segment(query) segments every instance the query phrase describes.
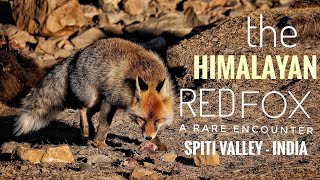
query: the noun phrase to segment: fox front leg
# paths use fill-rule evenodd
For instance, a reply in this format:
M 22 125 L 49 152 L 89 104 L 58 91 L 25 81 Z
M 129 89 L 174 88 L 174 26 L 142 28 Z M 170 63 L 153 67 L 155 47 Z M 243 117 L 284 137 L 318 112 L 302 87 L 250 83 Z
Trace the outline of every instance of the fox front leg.
M 95 112 L 92 107 L 91 109 L 90 109 L 86 107 L 82 107 L 84 108 L 80 109 L 80 124 L 82 136 L 85 141 L 92 140 L 94 136 L 95 132 L 95 130 L 92 122 L 92 118 L 95 113 Z
M 107 146 L 105 142 L 109 128 L 111 124 L 113 117 L 117 109 L 115 106 L 111 106 L 110 104 L 106 103 L 102 103 L 100 112 L 99 125 L 94 139 L 92 143 L 93 145 L 94 146 L 101 150 L 102 150 Z

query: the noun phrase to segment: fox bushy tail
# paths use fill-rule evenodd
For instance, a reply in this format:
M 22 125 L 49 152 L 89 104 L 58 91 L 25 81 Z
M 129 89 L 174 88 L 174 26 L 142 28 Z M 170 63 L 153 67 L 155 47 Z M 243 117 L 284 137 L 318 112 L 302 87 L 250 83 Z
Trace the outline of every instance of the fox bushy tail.
M 48 124 L 55 113 L 62 108 L 67 93 L 68 83 L 68 70 L 70 62 L 73 59 L 73 55 L 68 58 L 55 66 L 53 70 L 45 77 L 37 88 L 32 89 L 30 93 L 23 99 L 22 104 L 22 114 L 16 119 L 15 125 L 14 134 L 18 136 L 22 134 L 26 134 L 30 132 L 38 130 Z

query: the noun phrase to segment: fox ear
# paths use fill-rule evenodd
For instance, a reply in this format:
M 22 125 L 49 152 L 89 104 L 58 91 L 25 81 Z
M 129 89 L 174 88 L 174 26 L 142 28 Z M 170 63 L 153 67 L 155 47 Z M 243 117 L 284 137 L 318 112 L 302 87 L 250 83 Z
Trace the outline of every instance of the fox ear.
M 170 84 L 168 79 L 164 79 L 164 80 L 160 82 L 156 88 L 157 92 L 164 98 L 162 99 L 165 99 L 171 95 L 171 91 Z
M 145 91 L 148 90 L 148 86 L 143 80 L 143 79 L 138 76 L 136 78 L 136 92 L 138 96 L 141 92 L 141 91 Z

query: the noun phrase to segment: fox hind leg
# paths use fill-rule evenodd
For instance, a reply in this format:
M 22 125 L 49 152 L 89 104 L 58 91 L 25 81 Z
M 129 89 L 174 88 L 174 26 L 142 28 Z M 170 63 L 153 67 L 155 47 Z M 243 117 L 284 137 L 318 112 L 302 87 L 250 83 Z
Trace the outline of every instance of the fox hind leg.
M 103 103 L 102 103 L 100 111 L 99 124 L 95 137 L 92 143 L 93 145 L 94 146 L 101 150 L 105 148 L 106 147 L 106 143 L 105 142 L 109 128 L 111 124 L 113 117 L 117 109 L 115 106 L 111 106 L 111 105 L 105 102 Z

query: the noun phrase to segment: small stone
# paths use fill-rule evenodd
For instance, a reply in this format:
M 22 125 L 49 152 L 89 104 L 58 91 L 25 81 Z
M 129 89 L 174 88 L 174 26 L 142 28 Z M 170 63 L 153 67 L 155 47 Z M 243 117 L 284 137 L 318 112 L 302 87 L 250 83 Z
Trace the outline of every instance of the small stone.
M 69 57 L 72 53 L 72 51 L 69 51 L 64 49 L 60 49 L 54 52 L 54 58 L 56 59 L 60 58 L 64 58 Z
M 95 6 L 89 5 L 81 5 L 81 7 L 85 17 L 90 20 L 92 20 L 93 17 L 96 16 L 100 15 L 102 13 L 101 9 L 96 8 Z
M 43 155 L 41 162 L 57 162 L 72 163 L 74 162 L 74 158 L 72 153 L 68 145 L 62 145 L 60 146 L 48 148 L 47 149 Z
M 294 2 L 294 0 L 279 0 L 280 4 L 285 5 L 283 4 L 288 4 Z
M 143 161 L 144 167 L 149 168 L 151 168 L 155 165 L 153 164 L 148 162 L 144 162 Z
M 24 165 L 20 167 L 21 172 L 22 171 L 25 171 L 29 169 L 28 166 Z
M 41 168 L 41 173 L 50 173 L 50 170 L 49 170 L 45 168 Z
M 37 65 L 41 68 L 45 68 L 52 67 L 55 63 L 56 65 L 56 60 L 53 55 L 48 54 L 44 54 L 42 55 L 38 55 L 35 61 Z
M 118 10 L 119 8 L 118 4 L 122 1 L 120 0 L 98 0 L 98 3 L 99 7 L 103 9 L 105 11 L 103 12 L 108 12 Z
M 20 29 L 15 26 L 8 24 L 0 26 L 0 35 L 4 36 L 8 36 L 8 39 L 11 40 L 12 40 L 17 44 L 23 48 L 24 47 L 26 47 L 26 43 L 28 42 L 32 44 L 38 43 L 37 42 L 36 38 L 28 33 L 28 32 L 20 30 Z
M 270 8 L 271 7 L 267 4 L 263 4 L 260 6 L 260 10 L 269 10 Z
M 131 173 L 129 178 L 130 180 L 137 179 L 149 179 L 154 180 L 158 179 L 158 175 L 153 171 L 143 168 L 138 168 L 134 169 Z
M 7 142 L 3 143 L 1 147 L 1 151 L 2 155 L 5 154 L 14 154 L 18 144 L 17 142 L 11 141 L 12 142 Z
M 74 49 L 74 47 L 71 42 L 67 40 L 63 46 L 63 49 L 70 51 L 73 51 Z
M 39 40 L 39 41 L 35 50 L 35 52 L 39 53 L 43 53 L 54 54 L 55 50 L 56 47 L 60 49 L 64 45 L 68 38 L 68 36 L 62 36 L 58 37 L 53 37 L 46 39 L 44 37 L 40 37 Z
M 77 154 L 80 155 L 84 155 L 88 154 L 88 151 L 86 150 L 80 150 L 80 152 L 79 150 Z
M 45 152 L 45 150 L 41 149 L 31 149 L 26 147 L 20 146 L 18 146 L 17 151 L 17 156 L 18 156 L 20 160 L 27 161 L 29 161 L 33 163 L 40 163 L 41 160 Z
M 91 155 L 87 157 L 87 164 L 92 165 L 92 164 L 101 163 L 108 163 L 112 161 L 111 158 L 105 155 L 101 154 L 93 154 L 95 155 Z
M 220 163 L 219 155 L 218 154 L 212 155 L 210 152 L 210 155 L 201 155 L 201 153 L 199 152 L 194 156 L 193 157 L 195 165 L 199 167 L 202 166 L 218 166 Z
M 116 24 L 120 22 L 122 20 L 126 19 L 130 17 L 130 15 L 129 15 L 123 11 L 118 11 L 120 12 L 117 12 L 105 14 L 107 18 L 109 23 L 112 24 Z
M 39 41 L 35 50 L 36 53 L 44 53 L 53 54 L 54 52 L 55 42 L 53 41 L 47 40 L 46 41 L 44 37 L 40 37 L 39 40 Z
M 177 156 L 175 153 L 166 153 L 161 156 L 162 161 L 167 162 L 174 162 Z
M 121 24 L 112 24 L 105 26 L 103 29 L 107 32 L 112 32 L 112 33 L 120 35 L 123 34 L 123 30 L 124 26 Z
M 86 170 L 91 171 L 93 169 L 92 165 L 89 165 L 91 164 L 81 162 L 79 165 L 79 170 L 82 171 Z
M 158 3 L 162 6 L 170 10 L 175 10 L 178 3 L 179 3 L 183 0 L 157 0 Z
M 131 159 L 127 160 L 123 162 L 123 166 L 130 168 L 133 168 L 137 166 L 138 164 L 138 162 L 134 159 Z
M 210 6 L 210 1 L 198 0 L 188 0 L 183 3 L 183 8 L 185 12 L 188 8 L 193 8 L 196 13 L 199 14 L 203 14 Z
M 71 41 L 76 47 L 76 48 L 80 49 L 89 45 L 101 38 L 105 37 L 105 35 L 100 29 L 93 27 L 91 28 L 79 35 L 73 38 Z
M 34 170 L 32 173 L 37 176 L 41 174 L 41 171 L 39 170 Z
M 144 10 L 148 8 L 149 0 L 125 0 L 124 3 L 124 9 L 128 14 L 132 15 L 136 15 L 141 14 Z

